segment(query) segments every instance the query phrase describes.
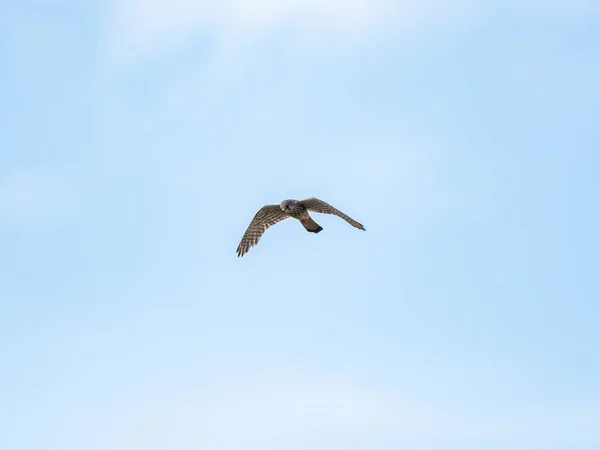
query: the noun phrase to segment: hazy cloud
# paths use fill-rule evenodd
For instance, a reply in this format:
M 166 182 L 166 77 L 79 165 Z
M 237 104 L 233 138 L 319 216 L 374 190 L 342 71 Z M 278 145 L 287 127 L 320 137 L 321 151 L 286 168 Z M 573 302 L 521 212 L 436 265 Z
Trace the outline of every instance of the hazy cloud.
M 131 399 L 113 408 L 95 410 L 94 416 L 81 419 L 96 426 L 75 426 L 78 447 L 122 449 L 130 448 L 233 449 L 339 449 L 415 448 L 420 445 L 437 445 L 511 442 L 514 448 L 528 448 L 533 442 L 537 445 L 587 445 L 600 442 L 600 435 L 594 425 L 600 417 L 598 405 L 543 405 L 517 402 L 518 408 L 503 412 L 482 403 L 476 411 L 464 411 L 463 406 L 443 406 L 416 400 L 408 394 L 350 380 L 324 376 L 272 374 L 256 377 L 247 377 L 208 383 L 209 389 L 200 390 L 184 383 L 177 388 L 159 388 L 152 396 Z M 569 435 L 569 443 L 563 440 Z
M 16 220 L 43 219 L 52 219 L 65 213 L 74 205 L 75 197 L 73 190 L 64 174 L 57 171 L 38 169 L 30 169 L 13 172 L 0 179 L 0 215 Z
M 464 13 L 464 6 L 470 0 L 460 0 L 450 4 L 433 0 L 418 1 L 410 0 L 334 0 L 323 2 L 316 0 L 224 0 L 216 3 L 179 0 L 164 2 L 157 0 L 123 0 L 114 2 L 110 35 L 107 46 L 108 51 L 113 59 L 124 59 L 179 45 L 189 37 L 207 37 L 215 40 L 218 47 L 227 49 L 244 47 L 271 33 L 284 30 L 297 47 L 319 48 L 332 42 L 344 46 L 359 42 L 375 35 L 389 33 L 396 35 L 427 22 L 446 22 Z
M 332 0 L 325 2 L 314 0 L 225 0 L 218 2 L 186 0 L 115 0 L 112 4 L 110 32 L 106 48 L 112 59 L 128 59 L 178 46 L 191 37 L 210 38 L 218 47 L 227 49 L 244 47 L 271 33 L 285 31 L 284 39 L 291 38 L 295 46 L 319 48 L 333 42 L 342 46 L 352 45 L 375 36 L 390 38 L 424 27 L 438 28 L 451 24 L 460 24 L 494 11 L 499 5 L 491 1 L 457 0 L 449 2 L 437 0 Z M 500 5 L 505 10 L 545 17 L 564 18 L 581 17 L 598 9 L 597 2 L 590 0 L 549 0 L 511 0 Z

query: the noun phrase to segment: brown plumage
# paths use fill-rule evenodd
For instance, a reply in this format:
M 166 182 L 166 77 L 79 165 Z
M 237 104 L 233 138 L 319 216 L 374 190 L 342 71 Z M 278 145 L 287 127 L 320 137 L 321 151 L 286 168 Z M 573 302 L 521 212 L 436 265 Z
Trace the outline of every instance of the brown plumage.
M 308 211 L 337 215 L 353 226 L 361 230 L 365 230 L 364 226 L 342 212 L 325 202 L 316 198 L 312 197 L 304 200 L 285 200 L 279 205 L 267 205 L 261 208 L 255 215 L 243 236 L 238 246 L 237 251 L 238 257 L 243 256 L 253 246 L 257 244 L 264 233 L 268 228 L 277 223 L 290 217 L 298 219 L 307 231 L 315 233 L 319 233 L 323 228 L 313 220 Z

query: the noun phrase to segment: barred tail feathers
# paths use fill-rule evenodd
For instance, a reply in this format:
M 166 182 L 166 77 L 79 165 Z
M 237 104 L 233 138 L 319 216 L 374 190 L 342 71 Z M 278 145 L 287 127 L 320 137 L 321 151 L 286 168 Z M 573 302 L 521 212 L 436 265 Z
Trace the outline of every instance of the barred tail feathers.
M 324 229 L 318 224 L 309 216 L 306 218 L 300 219 L 300 221 L 304 227 L 308 232 L 317 233 L 318 233 Z

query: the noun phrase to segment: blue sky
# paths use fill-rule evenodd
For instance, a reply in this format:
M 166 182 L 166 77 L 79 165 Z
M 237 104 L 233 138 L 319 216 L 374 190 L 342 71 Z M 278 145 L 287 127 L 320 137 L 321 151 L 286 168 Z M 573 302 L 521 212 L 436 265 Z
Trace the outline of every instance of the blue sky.
M 0 446 L 9 450 L 150 449 L 204 450 L 305 449 L 584 450 L 600 448 L 599 259 L 600 77 L 600 7 L 593 1 L 369 1 L 227 0 L 214 5 L 186 0 L 43 1 L 31 0 L 0 5 L 0 121 L 0 248 Z M 236 258 L 235 247 L 253 215 L 264 204 L 312 196 L 326 200 L 366 225 L 364 234 L 332 216 L 315 217 L 325 230 L 314 236 L 290 220 L 272 228 L 244 258 Z

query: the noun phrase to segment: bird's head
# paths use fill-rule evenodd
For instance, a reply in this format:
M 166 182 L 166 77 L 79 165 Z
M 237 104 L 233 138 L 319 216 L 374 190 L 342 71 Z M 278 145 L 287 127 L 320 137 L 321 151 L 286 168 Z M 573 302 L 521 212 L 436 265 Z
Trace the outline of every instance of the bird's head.
M 292 200 L 285 200 L 281 202 L 280 207 L 282 210 L 283 211 L 289 211 L 291 208 Z

